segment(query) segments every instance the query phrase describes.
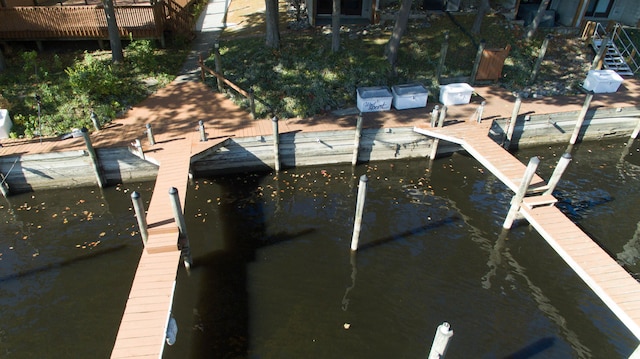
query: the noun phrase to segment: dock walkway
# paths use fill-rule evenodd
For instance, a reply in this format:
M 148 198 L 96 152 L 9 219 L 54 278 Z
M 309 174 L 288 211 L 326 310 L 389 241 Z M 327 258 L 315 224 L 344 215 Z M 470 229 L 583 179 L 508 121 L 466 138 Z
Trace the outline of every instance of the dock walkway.
M 526 197 L 518 212 L 524 217 L 575 272 L 601 299 L 633 334 L 640 340 L 640 283 L 635 279 L 596 243 L 549 201 L 536 202 L 537 196 Z M 510 189 L 516 192 L 525 173 L 526 165 L 522 163 L 496 142 L 489 138 L 487 124 L 471 123 L 467 121 L 443 127 L 432 128 L 427 125 L 418 126 L 413 129 L 417 132 L 432 137 L 458 144 L 498 178 Z M 544 180 L 536 175 L 532 181 L 532 188 L 544 189 Z

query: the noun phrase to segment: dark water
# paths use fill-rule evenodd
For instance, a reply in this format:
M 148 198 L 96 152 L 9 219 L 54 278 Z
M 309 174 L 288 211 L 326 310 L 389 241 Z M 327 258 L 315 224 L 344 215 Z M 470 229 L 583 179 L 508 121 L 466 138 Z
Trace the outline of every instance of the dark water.
M 472 158 L 459 153 L 430 163 L 426 160 L 380 162 L 356 167 L 353 173 L 350 166 L 311 167 L 272 173 L 197 180 L 187 192 L 186 217 L 195 264 L 190 277 L 180 268 L 173 311 L 179 327 L 177 344 L 166 348 L 164 358 L 426 358 L 436 327 L 447 320 L 455 331 L 446 358 L 625 358 L 637 347 L 637 340 L 539 236 L 524 223 L 503 234 L 501 228 L 511 193 Z M 103 190 L 46 191 L 12 197 L 0 212 L 0 305 L 0 357 L 19 358 L 47 357 L 98 358 L 109 357 L 141 248 L 130 203 L 131 190 L 139 190 L 148 201 L 152 182 Z M 624 141 L 585 144 L 574 149 L 574 159 L 556 191 L 560 206 L 633 274 L 638 273 L 640 223 L 640 154 L 637 141 L 623 157 Z M 352 257 L 350 250 L 358 177 L 367 173 L 369 180 L 359 251 Z M 518 155 L 524 162 L 534 154 L 543 157 L 539 172 L 546 179 L 565 147 L 558 146 L 521 150 Z

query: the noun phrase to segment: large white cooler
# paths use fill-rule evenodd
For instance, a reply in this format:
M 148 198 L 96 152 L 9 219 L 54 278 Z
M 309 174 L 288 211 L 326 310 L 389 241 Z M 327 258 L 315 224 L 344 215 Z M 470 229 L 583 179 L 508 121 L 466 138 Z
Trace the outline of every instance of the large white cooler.
M 470 102 L 471 96 L 474 90 L 469 84 L 465 83 L 451 83 L 453 84 L 444 85 L 440 87 L 440 97 L 439 99 L 442 104 L 447 106 L 452 105 L 466 104 Z
M 390 109 L 392 102 L 392 95 L 388 87 L 384 86 L 378 86 L 374 87 L 367 87 L 357 88 L 357 108 L 362 112 L 370 112 L 385 111 Z
M 583 87 L 587 90 L 591 91 L 595 93 L 612 93 L 617 91 L 620 85 L 623 81 L 623 78 L 613 70 L 590 70 L 584 82 Z
M 12 122 L 9 115 L 8 110 L 4 109 L 0 109 L 0 139 L 5 138 L 3 139 L 9 138 L 10 131 L 12 127 Z
M 393 102 L 393 106 L 398 110 L 414 108 L 426 107 L 428 94 L 428 91 L 422 84 L 416 83 L 414 84 L 405 84 L 392 86 Z

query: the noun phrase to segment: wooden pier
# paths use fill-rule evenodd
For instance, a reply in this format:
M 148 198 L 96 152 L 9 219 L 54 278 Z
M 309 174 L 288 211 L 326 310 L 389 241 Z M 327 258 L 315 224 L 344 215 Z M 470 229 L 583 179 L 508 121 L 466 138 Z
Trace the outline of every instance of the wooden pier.
M 519 211 L 520 215 L 529 222 L 575 272 L 601 299 L 633 334 L 640 340 L 640 283 L 635 279 L 597 244 L 557 208 L 553 204 L 557 201 L 550 195 L 535 195 L 546 189 L 546 185 L 540 177 L 534 176 L 528 195 L 523 201 Z M 458 144 L 498 178 L 509 188 L 515 192 L 518 188 L 527 167 L 488 136 L 488 124 L 480 123 L 462 122 L 442 127 L 419 126 L 414 128 L 416 132 L 432 137 Z M 640 346 L 631 357 L 640 357 Z

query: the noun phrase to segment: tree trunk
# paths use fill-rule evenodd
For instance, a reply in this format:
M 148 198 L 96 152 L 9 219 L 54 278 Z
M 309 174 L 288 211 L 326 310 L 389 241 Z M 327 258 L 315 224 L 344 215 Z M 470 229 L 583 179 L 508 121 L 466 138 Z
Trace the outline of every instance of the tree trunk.
M 107 22 L 109 38 L 112 55 L 112 63 L 122 63 L 124 60 L 122 45 L 120 37 L 114 9 L 113 0 L 103 0 L 103 4 Z
M 532 22 L 529 26 L 526 33 L 526 39 L 531 39 L 537 30 L 538 27 L 547 8 L 550 2 L 550 0 L 544 0 L 542 1 L 541 1 L 540 5 Z
M 471 33 L 475 34 L 479 34 L 481 27 L 482 22 L 484 17 L 486 14 L 490 9 L 490 7 L 489 0 L 480 0 L 480 5 L 478 9 L 477 14 L 475 18 L 474 23 L 471 30 Z
M 413 0 L 402 0 L 400 9 L 397 16 L 393 31 L 386 48 L 386 53 L 387 59 L 391 66 L 394 73 L 395 73 L 399 48 L 402 35 L 403 35 L 407 27 L 408 20 Z
M 332 21 L 332 52 L 338 52 L 340 48 L 340 22 L 341 4 L 341 0 L 333 0 Z
M 1 46 L 0 49 L 0 72 L 3 72 L 6 68 L 6 64 L 2 50 Z
M 266 46 L 275 49 L 279 49 L 280 45 L 279 22 L 278 4 L 278 0 L 265 0 L 266 34 Z

